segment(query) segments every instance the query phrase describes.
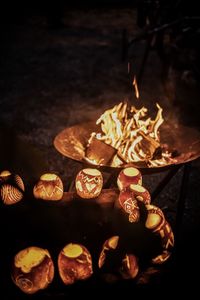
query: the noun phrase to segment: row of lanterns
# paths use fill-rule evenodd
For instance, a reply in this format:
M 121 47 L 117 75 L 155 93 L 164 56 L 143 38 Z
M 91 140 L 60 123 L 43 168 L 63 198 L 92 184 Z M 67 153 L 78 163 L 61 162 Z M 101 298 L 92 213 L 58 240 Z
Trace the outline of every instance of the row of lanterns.
M 142 176 L 138 169 L 131 167 L 122 170 L 119 174 L 117 180 L 117 184 L 120 191 L 119 202 L 130 215 L 129 219 L 133 218 L 131 209 L 134 203 L 137 207 L 136 200 L 141 201 L 146 205 L 151 203 L 151 197 L 147 189 L 142 186 Z M 82 170 L 76 175 L 75 185 L 78 196 L 85 199 L 91 199 L 99 196 L 103 187 L 103 178 L 102 174 L 98 169 L 87 168 Z M 22 200 L 25 190 L 24 182 L 21 177 L 6 170 L 0 173 L 0 196 L 4 204 L 11 205 L 16 203 Z M 62 180 L 58 175 L 51 173 L 47 173 L 42 175 L 33 188 L 33 194 L 36 199 L 40 199 L 52 201 L 57 201 L 62 199 L 64 191 Z M 126 201 L 127 197 L 131 195 L 132 201 L 129 203 Z
M 161 264 L 169 259 L 174 244 L 174 236 L 170 225 L 165 218 L 164 214 L 160 208 L 151 204 L 151 196 L 148 190 L 142 184 L 142 176 L 139 170 L 133 167 L 128 167 L 120 170 L 117 180 L 117 185 L 119 189 L 119 196 L 116 200 L 115 206 L 121 209 L 124 213 L 128 215 L 129 222 L 134 223 L 138 222 L 140 218 L 140 207 L 139 202 L 145 206 L 147 213 L 147 217 L 145 223 L 145 227 L 160 236 L 162 247 L 162 253 L 153 258 L 151 262 L 154 264 Z M 26 293 L 33 293 L 48 286 L 53 279 L 54 269 L 50 254 L 47 250 L 42 249 L 35 247 L 30 247 L 19 252 L 15 257 L 12 277 L 17 286 Z M 86 279 L 92 275 L 92 261 L 90 253 L 83 245 L 73 244 L 68 244 L 60 253 L 58 259 L 58 265 L 60 277 L 65 284 L 71 284 L 75 281 L 81 279 Z M 100 195 L 103 185 L 103 176 L 99 170 L 90 168 L 86 168 L 81 170 L 76 176 L 75 185 L 78 196 L 84 199 L 93 199 Z M 9 205 L 19 202 L 23 197 L 25 189 L 22 178 L 18 175 L 12 174 L 8 171 L 4 171 L 0 173 L 0 193 L 3 203 Z M 57 201 L 62 199 L 64 190 L 62 181 L 59 176 L 55 174 L 48 173 L 42 175 L 33 188 L 34 197 L 40 199 Z M 123 267 L 122 272 L 124 278 L 135 278 L 138 272 L 138 261 L 135 255 L 131 253 L 126 255 L 122 263 Z M 103 266 L 106 258 L 106 252 L 117 248 L 119 237 L 115 236 L 107 240 L 104 244 L 100 255 L 98 265 L 100 269 Z
M 103 185 L 103 177 L 100 171 L 96 169 L 88 169 L 90 168 L 81 170 L 77 175 L 76 180 L 76 190 L 78 195 L 82 198 L 89 199 L 98 197 L 101 192 Z M 11 205 L 16 203 L 22 200 L 25 190 L 24 182 L 20 176 L 16 174 L 13 174 L 9 171 L 5 170 L 0 173 L 0 195 L 1 199 L 5 205 Z M 33 194 L 36 199 L 39 199 L 53 201 L 58 201 L 62 199 L 64 191 L 62 179 L 58 175 L 51 173 L 44 173 L 40 178 L 33 188 Z
M 22 250 L 15 255 L 12 266 L 11 277 L 16 286 L 20 288 L 21 291 L 28 294 L 33 294 L 48 287 L 53 280 L 54 276 L 54 263 L 48 250 L 37 247 L 29 247 Z M 59 253 L 57 262 L 59 274 L 62 281 L 65 285 L 70 285 L 76 282 L 76 281 L 85 280 L 92 276 L 93 272 L 92 256 L 86 247 L 80 244 L 69 243 Z M 133 279 L 137 276 L 139 269 L 137 256 L 130 254 L 126 254 L 122 261 L 118 271 L 122 278 L 127 279 Z M 113 236 L 104 242 L 99 258 L 98 263 L 99 270 L 103 267 L 106 259 L 106 253 L 111 250 L 115 250 L 118 246 L 119 236 Z

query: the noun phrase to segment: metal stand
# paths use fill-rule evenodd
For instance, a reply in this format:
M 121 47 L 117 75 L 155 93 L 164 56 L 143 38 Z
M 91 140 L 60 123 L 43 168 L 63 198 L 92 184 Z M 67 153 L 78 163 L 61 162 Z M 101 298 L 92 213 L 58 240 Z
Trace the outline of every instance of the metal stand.
M 181 229 L 183 220 L 185 205 L 185 203 L 187 195 L 189 176 L 190 172 L 190 167 L 191 163 L 189 162 L 183 165 L 179 165 L 170 170 L 163 179 L 157 186 L 152 193 L 152 201 L 154 201 L 157 196 L 161 193 L 170 181 L 176 174 L 180 168 L 183 168 L 183 172 L 181 180 L 181 184 L 179 194 L 178 201 L 177 199 L 176 215 L 174 228 L 175 240 L 175 250 L 176 254 L 179 250 L 179 246 L 181 241 Z
M 173 167 L 166 175 L 163 179 L 157 186 L 152 193 L 151 197 L 153 202 L 154 200 L 163 190 L 170 181 L 175 175 L 181 167 L 183 165 L 178 165 L 174 167 Z
M 188 186 L 189 177 L 190 171 L 190 164 L 188 163 L 183 166 L 183 172 L 180 190 L 179 197 L 177 205 L 176 218 L 175 228 L 176 246 L 176 251 L 178 251 L 181 240 L 180 241 L 181 234 L 181 230 L 184 212 L 185 206 L 185 201 L 187 196 Z

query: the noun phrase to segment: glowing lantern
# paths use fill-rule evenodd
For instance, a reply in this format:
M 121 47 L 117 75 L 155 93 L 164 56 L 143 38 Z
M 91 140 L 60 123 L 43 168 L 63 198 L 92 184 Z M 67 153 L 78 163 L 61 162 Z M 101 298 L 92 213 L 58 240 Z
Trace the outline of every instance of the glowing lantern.
M 142 176 L 139 170 L 133 167 L 128 167 L 124 169 L 120 171 L 120 172 L 117 179 L 117 183 L 119 190 L 121 190 L 129 186 L 131 185 L 129 184 L 142 184 Z
M 129 187 L 129 188 L 133 194 L 135 199 L 136 199 L 144 203 L 145 205 L 150 204 L 151 200 L 151 196 L 148 190 L 142 186 L 137 184 L 138 185 L 132 184 Z
M 54 275 L 54 267 L 53 262 L 49 253 L 48 250 L 36 247 L 30 247 L 20 251 L 19 253 L 15 255 L 12 272 L 12 279 L 17 286 L 25 293 L 32 294 L 40 290 L 44 289 L 52 282 Z
M 120 192 L 118 199 L 118 201 L 120 205 L 124 210 L 125 212 L 129 214 L 129 221 L 132 222 L 138 222 L 140 217 L 140 213 L 139 208 L 137 202 L 137 201 L 134 197 L 134 195 L 129 188 L 126 188 L 121 191 Z
M 105 241 L 102 248 L 99 258 L 98 263 L 99 268 L 102 268 L 103 264 L 104 265 L 106 257 L 106 252 L 111 250 L 115 250 L 117 248 L 119 239 L 119 236 L 114 236 L 110 238 Z
M 174 237 L 172 229 L 169 223 L 166 221 L 162 228 L 162 231 L 161 229 L 160 233 L 162 240 L 162 245 L 164 249 L 168 250 L 172 250 L 172 248 L 174 245 Z
M 165 219 L 164 215 L 161 209 L 153 205 L 146 205 L 147 211 L 148 212 L 147 219 L 145 224 L 146 228 L 147 228 L 160 235 L 163 252 L 159 255 L 152 259 L 153 264 L 161 264 L 167 260 L 170 256 L 171 255 L 171 251 L 174 245 L 174 237 L 172 229 L 170 225 Z
M 15 204 L 16 203 L 20 201 L 23 197 L 23 196 L 25 189 L 24 184 L 22 179 L 19 175 L 13 174 L 12 174 L 8 171 L 4 171 L 0 173 L 0 197 L 4 203 L 4 204 L 9 205 Z
M 69 243 L 71 244 L 66 245 L 59 254 L 58 259 L 58 267 L 60 276 L 64 284 L 67 285 L 73 284 L 76 281 L 80 280 L 84 280 L 88 278 L 92 275 L 93 271 L 92 266 L 92 260 L 91 256 L 89 252 L 83 245 Z
M 168 260 L 171 255 L 171 252 L 167 251 L 168 250 L 163 250 L 163 252 L 159 255 L 152 259 L 152 263 L 155 264 L 161 264 Z
M 39 199 L 48 200 L 52 200 L 56 201 L 62 199 L 63 195 L 63 184 L 60 178 L 60 177 L 55 174 L 51 173 L 46 173 L 41 176 L 39 181 L 38 181 L 34 187 L 33 192 L 35 198 Z
M 125 257 L 122 262 L 122 266 L 120 270 L 120 272 L 123 278 L 126 279 L 133 279 L 137 276 L 139 269 L 138 260 L 136 256 L 132 254 L 126 254 Z
M 85 168 L 87 169 L 83 169 L 77 174 L 76 179 L 76 184 L 75 182 L 77 194 L 82 198 L 84 198 L 88 199 L 98 197 L 98 196 L 101 192 L 103 185 L 103 178 L 101 173 L 99 170 L 90 168 Z
M 145 227 L 153 231 L 154 232 L 159 232 L 160 230 L 163 226 L 165 222 L 165 218 L 163 213 L 161 209 L 154 205 L 146 205 L 147 211 L 148 213 L 147 218 L 145 223 Z

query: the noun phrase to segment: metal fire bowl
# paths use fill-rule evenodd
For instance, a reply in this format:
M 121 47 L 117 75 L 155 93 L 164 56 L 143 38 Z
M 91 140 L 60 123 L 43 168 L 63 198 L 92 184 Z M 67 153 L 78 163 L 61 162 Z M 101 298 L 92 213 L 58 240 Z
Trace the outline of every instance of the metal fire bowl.
M 176 153 L 175 157 L 176 161 L 174 161 L 162 166 L 153 167 L 149 167 L 143 162 L 134 163 L 121 165 L 119 169 L 130 165 L 135 167 L 141 169 L 142 173 L 151 173 L 160 172 L 165 170 L 173 166 L 183 164 L 194 160 L 200 157 L 200 132 L 193 128 L 184 126 L 180 124 L 176 124 L 164 122 L 160 131 L 161 141 L 161 145 L 165 144 L 169 150 Z M 86 160 L 85 152 L 88 141 L 90 134 L 98 129 L 98 128 L 94 121 L 78 124 L 67 128 L 63 130 L 55 137 L 54 141 L 54 145 L 57 150 L 63 155 L 69 158 L 89 165 L 94 166 L 87 161 Z M 107 170 L 114 167 L 111 163 L 107 165 L 95 166 Z

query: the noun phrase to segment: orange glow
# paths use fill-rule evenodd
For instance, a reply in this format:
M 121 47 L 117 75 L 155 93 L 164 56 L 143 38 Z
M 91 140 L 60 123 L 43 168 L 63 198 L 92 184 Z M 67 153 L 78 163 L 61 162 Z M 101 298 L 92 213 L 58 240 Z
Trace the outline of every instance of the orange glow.
M 6 170 L 5 170 L 1 172 L 0 175 L 2 177 L 6 177 L 11 175 L 10 171 Z
M 21 268 L 21 270 L 25 273 L 29 273 L 33 267 L 37 266 L 44 260 L 45 256 L 51 257 L 48 251 L 47 250 L 36 247 L 29 247 L 29 248 L 22 250 L 15 256 L 15 265 L 17 268 Z
M 63 189 L 63 185 L 62 181 L 58 175 L 51 173 L 46 173 L 42 175 L 41 175 L 40 179 L 35 185 L 33 189 L 33 193 L 35 198 L 38 199 L 49 200 L 53 201 L 57 201 L 62 199 L 64 190 Z
M 47 181 L 51 181 L 56 180 L 57 176 L 58 175 L 50 173 L 46 173 L 44 174 L 39 178 L 42 180 Z
M 115 250 L 117 248 L 119 240 L 119 236 L 112 236 L 111 238 L 107 239 L 104 243 L 99 257 L 98 264 L 99 268 L 103 268 L 102 267 L 104 264 L 106 259 L 107 253 L 107 252 L 111 250 Z
M 59 274 L 62 280 L 65 285 L 70 285 L 77 281 L 82 280 L 84 280 L 88 278 L 93 274 L 92 259 L 91 255 L 87 249 L 87 248 L 80 244 L 76 244 L 70 243 L 63 248 L 59 254 L 58 259 L 58 268 Z
M 133 83 L 132 82 L 135 91 L 135 95 L 138 100 L 139 98 L 139 91 L 137 83 L 136 76 L 134 76 Z
M 54 277 L 54 265 L 48 250 L 33 246 L 22 250 L 15 255 L 12 266 L 11 277 L 13 281 L 24 293 L 29 294 L 33 294 L 37 292 L 46 288 L 52 281 Z
M 15 174 L 12 174 L 10 171 L 6 170 L 5 170 L 0 173 L 0 200 L 2 200 L 4 204 L 8 205 L 12 205 L 22 200 L 23 196 L 23 192 L 25 191 L 25 187 L 22 179 L 19 175 Z
M 112 165 L 118 166 L 124 162 L 131 163 L 145 161 L 150 166 L 154 166 L 165 165 L 167 160 L 172 155 L 164 151 L 159 159 L 153 159 L 154 153 L 160 146 L 160 142 L 159 129 L 164 121 L 162 114 L 163 110 L 157 103 L 157 114 L 154 120 L 148 116 L 148 110 L 144 107 L 137 109 L 133 106 L 130 106 L 126 103 L 122 102 L 112 108 L 105 111 L 96 122 L 96 124 L 101 126 L 101 132 L 92 133 L 91 138 L 95 136 L 99 140 L 111 146 L 117 150 L 117 154 L 113 157 Z M 136 93 L 139 97 L 136 80 L 134 78 L 134 84 L 136 91 Z
M 119 237 L 120 236 L 115 236 L 111 237 L 108 241 L 108 244 L 111 249 L 116 249 L 117 245 L 118 245 Z
M 63 252 L 66 257 L 73 258 L 79 257 L 82 253 L 83 251 L 81 246 L 77 244 L 73 244 L 72 243 L 68 244 L 68 245 L 64 247 Z
M 95 169 L 85 168 L 87 169 L 83 169 L 77 174 L 75 184 L 77 194 L 82 198 L 87 199 L 98 197 L 101 192 L 103 185 L 103 177 L 100 171 L 96 169 Z
M 155 228 L 161 221 L 161 216 L 157 214 L 149 214 L 145 224 L 146 228 L 151 229 L 151 228 Z

